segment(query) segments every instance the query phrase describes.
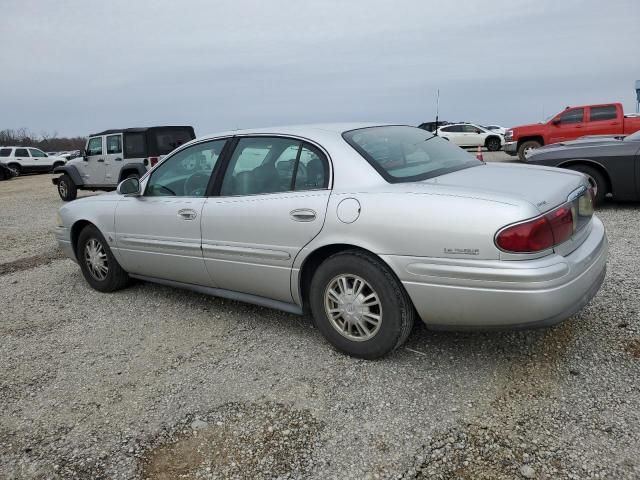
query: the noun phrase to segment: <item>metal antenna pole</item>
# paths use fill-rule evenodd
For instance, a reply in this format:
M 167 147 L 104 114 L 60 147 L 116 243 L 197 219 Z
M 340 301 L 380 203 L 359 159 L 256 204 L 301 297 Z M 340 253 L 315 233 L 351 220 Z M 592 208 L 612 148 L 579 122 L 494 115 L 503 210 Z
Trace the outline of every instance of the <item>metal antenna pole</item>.
M 436 111 L 436 115 L 435 126 L 434 135 L 437 136 L 438 134 L 438 125 L 439 105 L 439 89 L 437 89 L 437 94 Z

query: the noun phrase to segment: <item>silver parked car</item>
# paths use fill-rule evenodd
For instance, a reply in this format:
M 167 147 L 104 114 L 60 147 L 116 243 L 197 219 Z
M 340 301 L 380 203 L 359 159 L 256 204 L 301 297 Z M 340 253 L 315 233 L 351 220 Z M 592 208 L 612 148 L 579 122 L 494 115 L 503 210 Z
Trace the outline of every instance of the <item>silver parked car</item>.
M 604 278 L 608 245 L 603 224 L 593 214 L 592 193 L 583 174 L 561 169 L 508 164 L 484 164 L 454 145 L 420 128 L 389 125 L 340 124 L 234 131 L 198 139 L 180 147 L 140 179 L 125 179 L 114 193 L 80 199 L 61 207 L 57 239 L 68 256 L 78 262 L 89 285 L 107 293 L 121 288 L 131 277 L 298 313 L 310 311 L 319 330 L 335 348 L 358 357 L 377 358 L 393 350 L 406 340 L 416 315 L 430 327 L 454 329 L 553 325 L 578 311 L 595 295 Z

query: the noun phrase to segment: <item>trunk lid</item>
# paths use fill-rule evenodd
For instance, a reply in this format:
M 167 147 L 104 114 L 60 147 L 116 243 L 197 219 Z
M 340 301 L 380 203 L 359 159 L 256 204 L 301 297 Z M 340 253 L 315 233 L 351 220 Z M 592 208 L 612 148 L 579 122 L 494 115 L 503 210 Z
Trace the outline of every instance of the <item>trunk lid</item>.
M 582 174 L 570 170 L 548 167 L 507 163 L 490 163 L 440 176 L 424 181 L 427 183 L 445 187 L 453 191 L 458 191 L 462 194 L 472 192 L 477 195 L 484 193 L 491 196 L 504 196 L 520 199 L 532 203 L 541 214 L 566 202 L 569 195 L 581 186 L 588 186 L 586 180 Z

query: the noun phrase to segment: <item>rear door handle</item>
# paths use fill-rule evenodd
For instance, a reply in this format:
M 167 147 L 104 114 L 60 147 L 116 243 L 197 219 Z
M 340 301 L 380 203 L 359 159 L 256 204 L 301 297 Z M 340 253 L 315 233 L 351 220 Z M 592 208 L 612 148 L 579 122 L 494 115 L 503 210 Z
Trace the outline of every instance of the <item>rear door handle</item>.
M 119 158 L 115 158 L 114 161 L 122 161 L 122 158 L 118 157 Z
M 316 220 L 316 212 L 310 209 L 295 209 L 290 212 L 290 216 L 294 221 L 305 222 L 310 222 Z
M 97 162 L 102 162 L 102 163 L 106 160 L 102 159 L 98 159 Z
M 194 220 L 197 216 L 197 212 L 191 209 L 183 209 L 179 211 L 178 212 L 178 217 L 184 220 Z

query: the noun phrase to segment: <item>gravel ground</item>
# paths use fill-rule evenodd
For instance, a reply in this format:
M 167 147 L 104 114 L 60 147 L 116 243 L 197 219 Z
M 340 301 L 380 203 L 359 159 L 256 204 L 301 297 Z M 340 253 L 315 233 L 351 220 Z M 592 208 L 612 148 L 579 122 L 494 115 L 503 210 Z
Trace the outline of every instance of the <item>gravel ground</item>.
M 555 328 L 533 331 L 459 334 L 428 331 L 418 324 L 405 347 L 381 361 L 359 361 L 334 352 L 307 319 L 267 309 L 144 283 L 107 296 L 89 289 L 74 262 L 59 258 L 50 231 L 60 202 L 47 174 L 0 182 L 1 215 L 0 300 L 3 306 L 0 324 L 0 478 L 206 479 L 211 478 L 413 479 L 640 478 L 640 259 L 634 249 L 640 244 L 639 205 L 610 204 L 598 211 L 607 228 L 611 244 L 608 275 L 600 293 L 582 312 Z

